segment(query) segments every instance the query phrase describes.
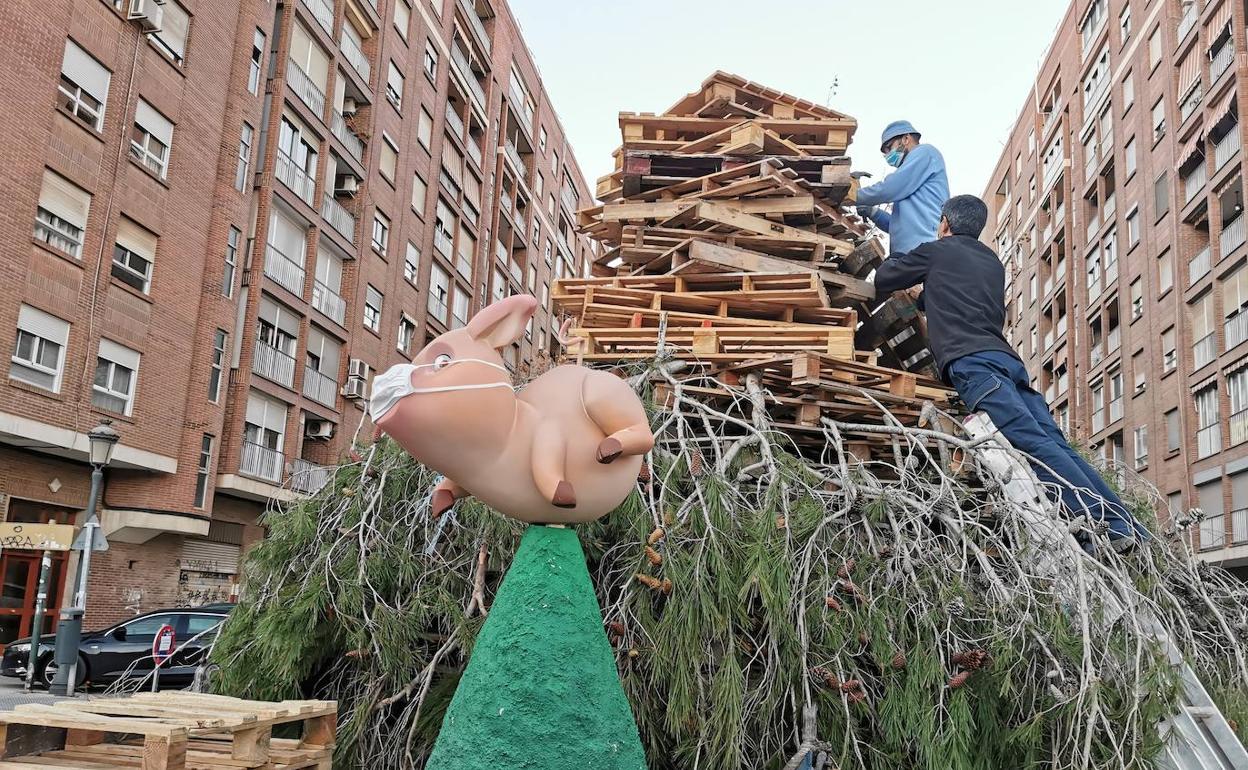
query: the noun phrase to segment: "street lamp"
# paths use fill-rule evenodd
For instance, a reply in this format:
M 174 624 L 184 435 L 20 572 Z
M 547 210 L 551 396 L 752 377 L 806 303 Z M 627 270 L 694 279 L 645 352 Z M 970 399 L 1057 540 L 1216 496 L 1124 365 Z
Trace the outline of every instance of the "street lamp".
M 48 688 L 52 695 L 73 696 L 76 683 L 76 673 L 85 607 L 90 560 L 94 549 L 96 533 L 100 526 L 97 513 L 104 468 L 110 463 L 113 451 L 120 438 L 119 433 L 111 427 L 111 421 L 105 419 L 88 433 L 89 446 L 88 457 L 92 470 L 86 520 L 83 527 L 82 552 L 79 560 L 76 579 L 76 590 L 72 606 L 61 609 L 57 630 L 54 656 L 56 669 L 54 679 Z

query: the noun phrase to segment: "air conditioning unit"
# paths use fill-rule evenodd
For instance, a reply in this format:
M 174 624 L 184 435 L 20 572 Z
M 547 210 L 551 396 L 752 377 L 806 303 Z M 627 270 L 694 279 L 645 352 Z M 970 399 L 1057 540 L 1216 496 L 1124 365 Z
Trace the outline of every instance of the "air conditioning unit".
M 349 359 L 348 376 L 352 378 L 358 378 L 367 380 L 370 371 L 370 367 L 367 363 L 360 359 Z
M 358 109 L 358 105 L 355 99 L 351 97 L 344 97 L 341 113 L 344 117 L 350 117 L 356 115 Z
M 156 0 L 130 0 L 127 18 L 136 22 L 144 32 L 158 32 L 162 29 L 163 9 L 163 2 L 156 2 Z
M 359 190 L 359 179 L 353 175 L 347 174 L 337 177 L 335 184 L 335 195 L 355 197 Z
M 327 439 L 332 437 L 334 432 L 334 424 L 327 420 L 308 420 L 305 425 L 305 436 L 309 438 L 320 438 Z
M 342 394 L 345 398 L 355 400 L 363 400 L 367 399 L 367 382 L 361 378 L 353 377 L 348 379 L 342 390 Z

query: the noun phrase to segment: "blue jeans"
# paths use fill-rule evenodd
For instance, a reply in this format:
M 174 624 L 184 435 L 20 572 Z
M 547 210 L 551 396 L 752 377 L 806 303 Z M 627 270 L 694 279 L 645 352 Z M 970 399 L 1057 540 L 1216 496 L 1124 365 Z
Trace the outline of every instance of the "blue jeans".
M 1108 525 L 1111 540 L 1134 535 L 1142 540 L 1148 539 L 1148 533 L 1126 509 L 1120 499 L 1098 473 L 1072 449 L 1053 419 L 1042 395 L 1031 388 L 1025 366 L 1016 358 L 1003 352 L 987 351 L 960 357 L 949 364 L 947 370 L 950 380 L 970 411 L 984 411 L 1012 446 L 1033 458 L 1032 467 L 1041 481 L 1057 487 L 1062 504 L 1074 514 L 1087 513 L 1090 518 L 1103 521 Z

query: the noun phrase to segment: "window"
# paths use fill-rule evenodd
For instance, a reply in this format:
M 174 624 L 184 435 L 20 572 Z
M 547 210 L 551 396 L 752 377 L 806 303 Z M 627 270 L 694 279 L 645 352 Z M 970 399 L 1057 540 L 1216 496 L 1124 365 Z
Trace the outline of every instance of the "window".
M 1163 138 L 1166 130 L 1165 117 L 1165 107 L 1164 98 L 1161 98 L 1153 105 L 1151 115 L 1151 124 L 1153 132 L 1153 143 L 1155 144 Z
M 1135 352 L 1132 357 L 1132 369 L 1134 377 L 1133 396 L 1137 396 L 1145 392 L 1146 388 L 1146 381 L 1147 373 L 1145 367 L 1143 350 Z
M 404 278 L 413 285 L 417 284 L 420 254 L 418 247 L 410 241 L 407 244 L 404 267 Z
M 300 99 L 318 116 L 323 114 L 330 67 L 330 57 L 316 41 L 315 36 L 300 23 L 292 24 L 289 48 L 289 64 L 293 66 L 289 79 L 289 83 Z M 342 36 L 344 51 L 348 52 L 348 59 L 354 63 L 351 52 L 358 56 L 359 47 L 362 43 L 351 24 L 342 24 Z M 354 43 L 356 47 L 352 50 L 349 43 Z
M 1200 509 L 1204 512 L 1204 516 L 1199 523 L 1199 548 L 1203 550 L 1207 549 L 1225 547 L 1225 515 L 1223 503 L 1223 486 L 1220 478 L 1196 487 Z
M 1038 274 L 1033 272 L 1030 276 L 1029 281 L 1029 294 L 1031 302 L 1032 303 L 1036 302 L 1038 298 Z
M 1165 412 L 1165 419 L 1167 439 L 1167 453 L 1178 452 L 1181 446 L 1181 436 L 1179 418 L 1179 413 L 1177 409 L 1172 409 Z
M 34 225 L 34 238 L 76 258 L 80 258 L 84 233 L 88 217 L 91 195 L 55 172 L 45 169 Z
M 218 329 L 215 331 L 210 368 L 210 374 L 208 392 L 208 400 L 216 404 L 219 400 L 225 362 L 227 334 L 224 330 Z
M 53 392 L 59 392 L 64 360 L 64 351 L 68 341 L 69 323 L 33 307 L 24 304 L 20 306 L 14 352 L 11 358 L 10 378 Z
M 1241 267 L 1222 281 L 1222 308 L 1224 316 L 1224 343 L 1227 350 L 1234 348 L 1248 339 L 1248 306 L 1248 267 Z
M 1213 292 L 1206 292 L 1204 296 L 1197 300 L 1189 306 L 1189 319 L 1193 343 L 1193 369 L 1197 370 L 1210 363 L 1216 358 L 1216 336 L 1213 315 Z
M 1131 22 L 1131 9 L 1128 3 L 1120 13 L 1119 28 L 1120 26 L 1120 45 L 1124 44 L 1129 40 L 1132 29 Z
M 244 426 L 244 442 L 240 468 L 242 473 L 272 481 L 280 480 L 284 467 L 284 458 L 282 454 L 287 416 L 287 408 L 285 404 L 253 391 L 248 397 Z
M 131 414 L 140 356 L 137 352 L 106 339 L 101 339 L 94 378 L 92 404 L 101 409 L 126 415 Z
M 537 274 L 536 267 L 530 264 L 528 271 L 526 287 L 531 292 L 535 289 L 536 285 Z
M 1030 350 L 1032 355 L 1039 353 L 1038 332 L 1038 327 L 1033 326 L 1030 333 Z
M 1198 391 L 1194 395 L 1194 403 L 1197 420 L 1197 454 L 1199 460 L 1208 457 L 1221 451 L 1221 435 L 1219 419 L 1218 385 L 1214 382 Z
M 401 111 L 404 87 L 404 77 L 399 69 L 392 60 L 389 63 L 389 70 L 386 85 L 386 98 L 396 109 Z
M 444 324 L 448 322 L 447 315 L 449 308 L 449 275 L 436 262 L 431 265 L 429 289 L 427 307 L 429 313 Z
M 547 131 L 544 126 L 539 128 L 539 148 L 541 152 L 545 152 L 547 147 L 548 137 Z
M 540 200 L 541 197 L 544 191 L 544 178 L 541 172 L 537 172 L 536 177 L 534 191 L 536 200 Z
M 415 334 L 416 326 L 414 321 L 413 321 L 405 315 L 400 318 L 397 334 L 397 348 L 406 355 L 410 355 L 411 344 Z
M 1128 248 L 1129 250 L 1139 242 L 1140 234 L 1138 215 L 1138 207 L 1134 207 L 1127 215 L 1126 220 L 1126 225 L 1128 240 Z
M 151 646 L 155 640 L 156 635 L 164 625 L 177 626 L 178 616 L 171 614 L 150 616 L 124 625 L 125 633 L 125 642 L 130 645 L 140 645 Z
M 1163 364 L 1163 374 L 1174 370 L 1177 366 L 1177 359 L 1174 326 L 1164 330 L 1161 337 Z
M 1027 142 L 1028 154 L 1034 153 L 1036 146 L 1036 136 L 1034 128 L 1029 131 Z
M 431 81 L 436 80 L 439 56 L 437 49 L 431 40 L 427 40 L 423 61 L 423 67 L 427 76 Z
M 1162 56 L 1161 30 L 1158 26 L 1153 32 L 1149 40 L 1148 50 L 1149 56 L 1149 65 L 1150 73 L 1160 63 Z
M 1136 278 L 1130 285 L 1131 311 L 1131 321 L 1137 320 L 1143 316 L 1143 305 L 1142 282 L 1140 278 Z
M 253 94 L 257 94 L 261 80 L 262 68 L 266 37 L 262 30 L 256 29 L 253 34 L 253 48 L 251 53 L 248 86 L 248 90 Z
M 1229 401 L 1230 416 L 1229 420 L 1230 446 L 1235 446 L 1248 440 L 1248 367 L 1242 367 L 1228 375 L 1227 382 Z
M 1129 72 L 1124 79 L 1122 83 L 1121 90 L 1123 105 L 1123 113 L 1127 112 L 1134 102 L 1134 82 L 1133 73 Z
M 122 217 L 119 222 L 114 249 L 111 273 L 113 277 L 146 294 L 149 293 L 152 271 L 152 266 L 157 248 L 157 236 L 127 218 Z
M 244 192 L 249 170 L 251 148 L 255 129 L 249 124 L 244 122 L 241 128 L 234 185 L 236 190 Z
M 213 437 L 208 434 L 203 434 L 201 442 L 201 450 L 199 456 L 193 507 L 198 508 L 205 508 L 208 485 L 209 472 L 211 463 L 213 446 Z
M 1170 248 L 1157 255 L 1157 289 L 1159 294 L 1164 294 L 1169 291 L 1174 285 L 1174 267 L 1171 263 Z
M 427 151 L 431 149 L 433 119 L 423 107 L 420 112 L 418 127 L 417 138 Z
M 383 297 L 381 293 L 370 284 L 366 288 L 366 296 L 363 314 L 364 326 L 375 332 L 379 332 L 380 328 Z
M 1082 98 L 1082 105 L 1086 109 L 1098 101 L 1106 86 L 1110 73 L 1108 48 L 1106 47 L 1100 52 L 1094 65 L 1084 78 L 1081 86 Z
M 149 36 L 161 51 L 172 58 L 174 62 L 181 66 L 185 58 L 190 22 L 190 15 L 176 2 L 171 0 L 164 4 L 160 31 Z
M 1154 185 L 1154 212 L 1155 220 L 1159 219 L 1169 211 L 1169 194 L 1168 173 L 1163 171 L 1156 179 Z
M 131 155 L 140 163 L 162 179 L 166 177 L 173 130 L 173 124 L 144 101 L 140 100 L 137 105 L 130 146 Z
M 111 73 L 71 40 L 66 39 L 59 86 L 58 105 L 89 128 L 97 132 L 102 131 Z
M 385 179 L 393 185 L 397 174 L 398 150 L 388 135 L 383 133 L 382 137 L 383 141 L 380 153 L 380 172 L 384 179 Z
M 551 171 L 557 175 L 559 164 L 559 159 L 558 152 L 552 150 L 551 155 Z
M 1117 262 L 1118 258 L 1116 244 L 1117 246 L 1116 230 L 1111 230 L 1103 240 L 1102 245 L 1104 257 L 1105 282 L 1107 286 L 1113 283 L 1117 277 Z
M 400 36 L 406 41 L 408 38 L 411 19 L 411 9 L 405 0 L 396 0 L 394 6 L 393 23 Z
M 452 311 L 453 315 L 452 326 L 456 328 L 464 327 L 468 321 L 470 296 L 468 292 L 460 287 L 456 292 L 454 298 Z
M 1148 443 L 1148 433 L 1147 424 L 1133 429 L 1134 459 L 1134 466 L 1136 470 L 1142 469 L 1148 465 L 1149 446 Z
M 1137 159 L 1135 138 L 1131 137 L 1128 141 L 1124 149 L 1124 165 L 1127 179 L 1131 178 L 1137 170 Z
M 1081 23 L 1080 30 L 1082 41 L 1082 48 L 1085 52 L 1095 40 L 1100 29 L 1107 16 L 1107 0 L 1094 0 L 1090 5 Z
M 242 232 L 236 227 L 230 226 L 228 232 L 222 283 L 222 292 L 225 297 L 232 298 L 234 289 L 234 279 L 237 268 L 238 254 Z
M 426 207 L 427 189 L 427 184 L 418 174 L 414 174 L 411 198 L 411 205 L 414 212 L 423 219 Z
M 372 236 L 372 247 L 379 253 L 384 255 L 387 249 L 390 224 L 389 218 L 379 211 L 375 209 Z

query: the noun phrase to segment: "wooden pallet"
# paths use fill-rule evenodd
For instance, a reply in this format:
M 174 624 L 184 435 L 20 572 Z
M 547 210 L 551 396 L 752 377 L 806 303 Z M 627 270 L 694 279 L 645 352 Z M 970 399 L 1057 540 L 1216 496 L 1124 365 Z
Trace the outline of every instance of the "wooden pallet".
M 773 154 L 763 159 L 720 153 L 689 153 L 625 150 L 617 155 L 618 170 L 597 180 L 596 197 L 600 200 L 611 202 L 621 199 L 670 199 L 708 188 L 721 186 L 733 179 L 754 175 L 760 164 L 785 169 L 785 177 L 801 181 L 805 190 L 832 205 L 839 205 L 851 197 L 857 186 L 850 176 L 849 159 L 842 157 Z
M 785 325 L 764 327 L 667 328 L 662 335 L 657 328 L 573 328 L 571 335 L 583 341 L 570 348 L 580 360 L 600 362 L 652 359 L 661 347 L 688 354 L 699 361 L 737 364 L 763 356 L 816 350 L 828 356 L 850 358 L 854 355 L 851 330 L 844 328 L 829 328 Z
M 48 753 L 0 760 L 0 770 L 67 767 L 133 767 L 149 770 L 249 768 L 328 768 L 336 733 L 337 705 L 328 701 L 286 701 L 275 703 L 185 692 L 141 693 L 129 698 L 60 701 L 52 705 L 30 704 L 17 706 L 14 711 L 0 713 L 0 747 L 5 745 L 9 724 L 65 729 L 65 748 Z M 302 738 L 292 741 L 274 741 L 271 730 L 277 724 L 301 723 Z M 108 742 L 109 736 L 137 735 L 143 738 L 126 743 Z
M 867 390 L 887 403 L 899 399 L 919 398 L 927 401 L 948 402 L 951 398 L 951 391 L 941 382 L 912 372 L 872 365 L 814 352 L 803 352 L 797 354 L 767 357 L 723 367 L 723 373 L 730 376 L 730 382 L 736 382 L 751 373 L 758 374 L 768 386 L 798 393 L 821 389 L 830 394 L 855 395 Z
M 826 292 L 818 276 L 810 273 L 739 273 L 702 273 L 687 275 L 649 275 L 558 279 L 552 289 L 552 296 L 556 303 L 583 298 L 588 289 L 631 289 L 670 294 L 693 295 L 707 299 L 732 303 L 738 308 L 754 303 L 782 304 L 793 307 L 823 308 L 828 307 Z
M 720 325 L 729 322 L 744 326 L 785 324 L 806 324 L 855 328 L 857 314 L 851 309 L 810 307 L 772 302 L 761 302 L 733 296 L 721 297 L 706 297 L 696 294 L 680 294 L 607 286 L 589 286 L 582 292 L 571 292 L 554 296 L 555 309 L 580 317 L 582 326 L 656 326 L 661 317 L 666 317 L 669 324 L 689 326 L 707 324 Z

